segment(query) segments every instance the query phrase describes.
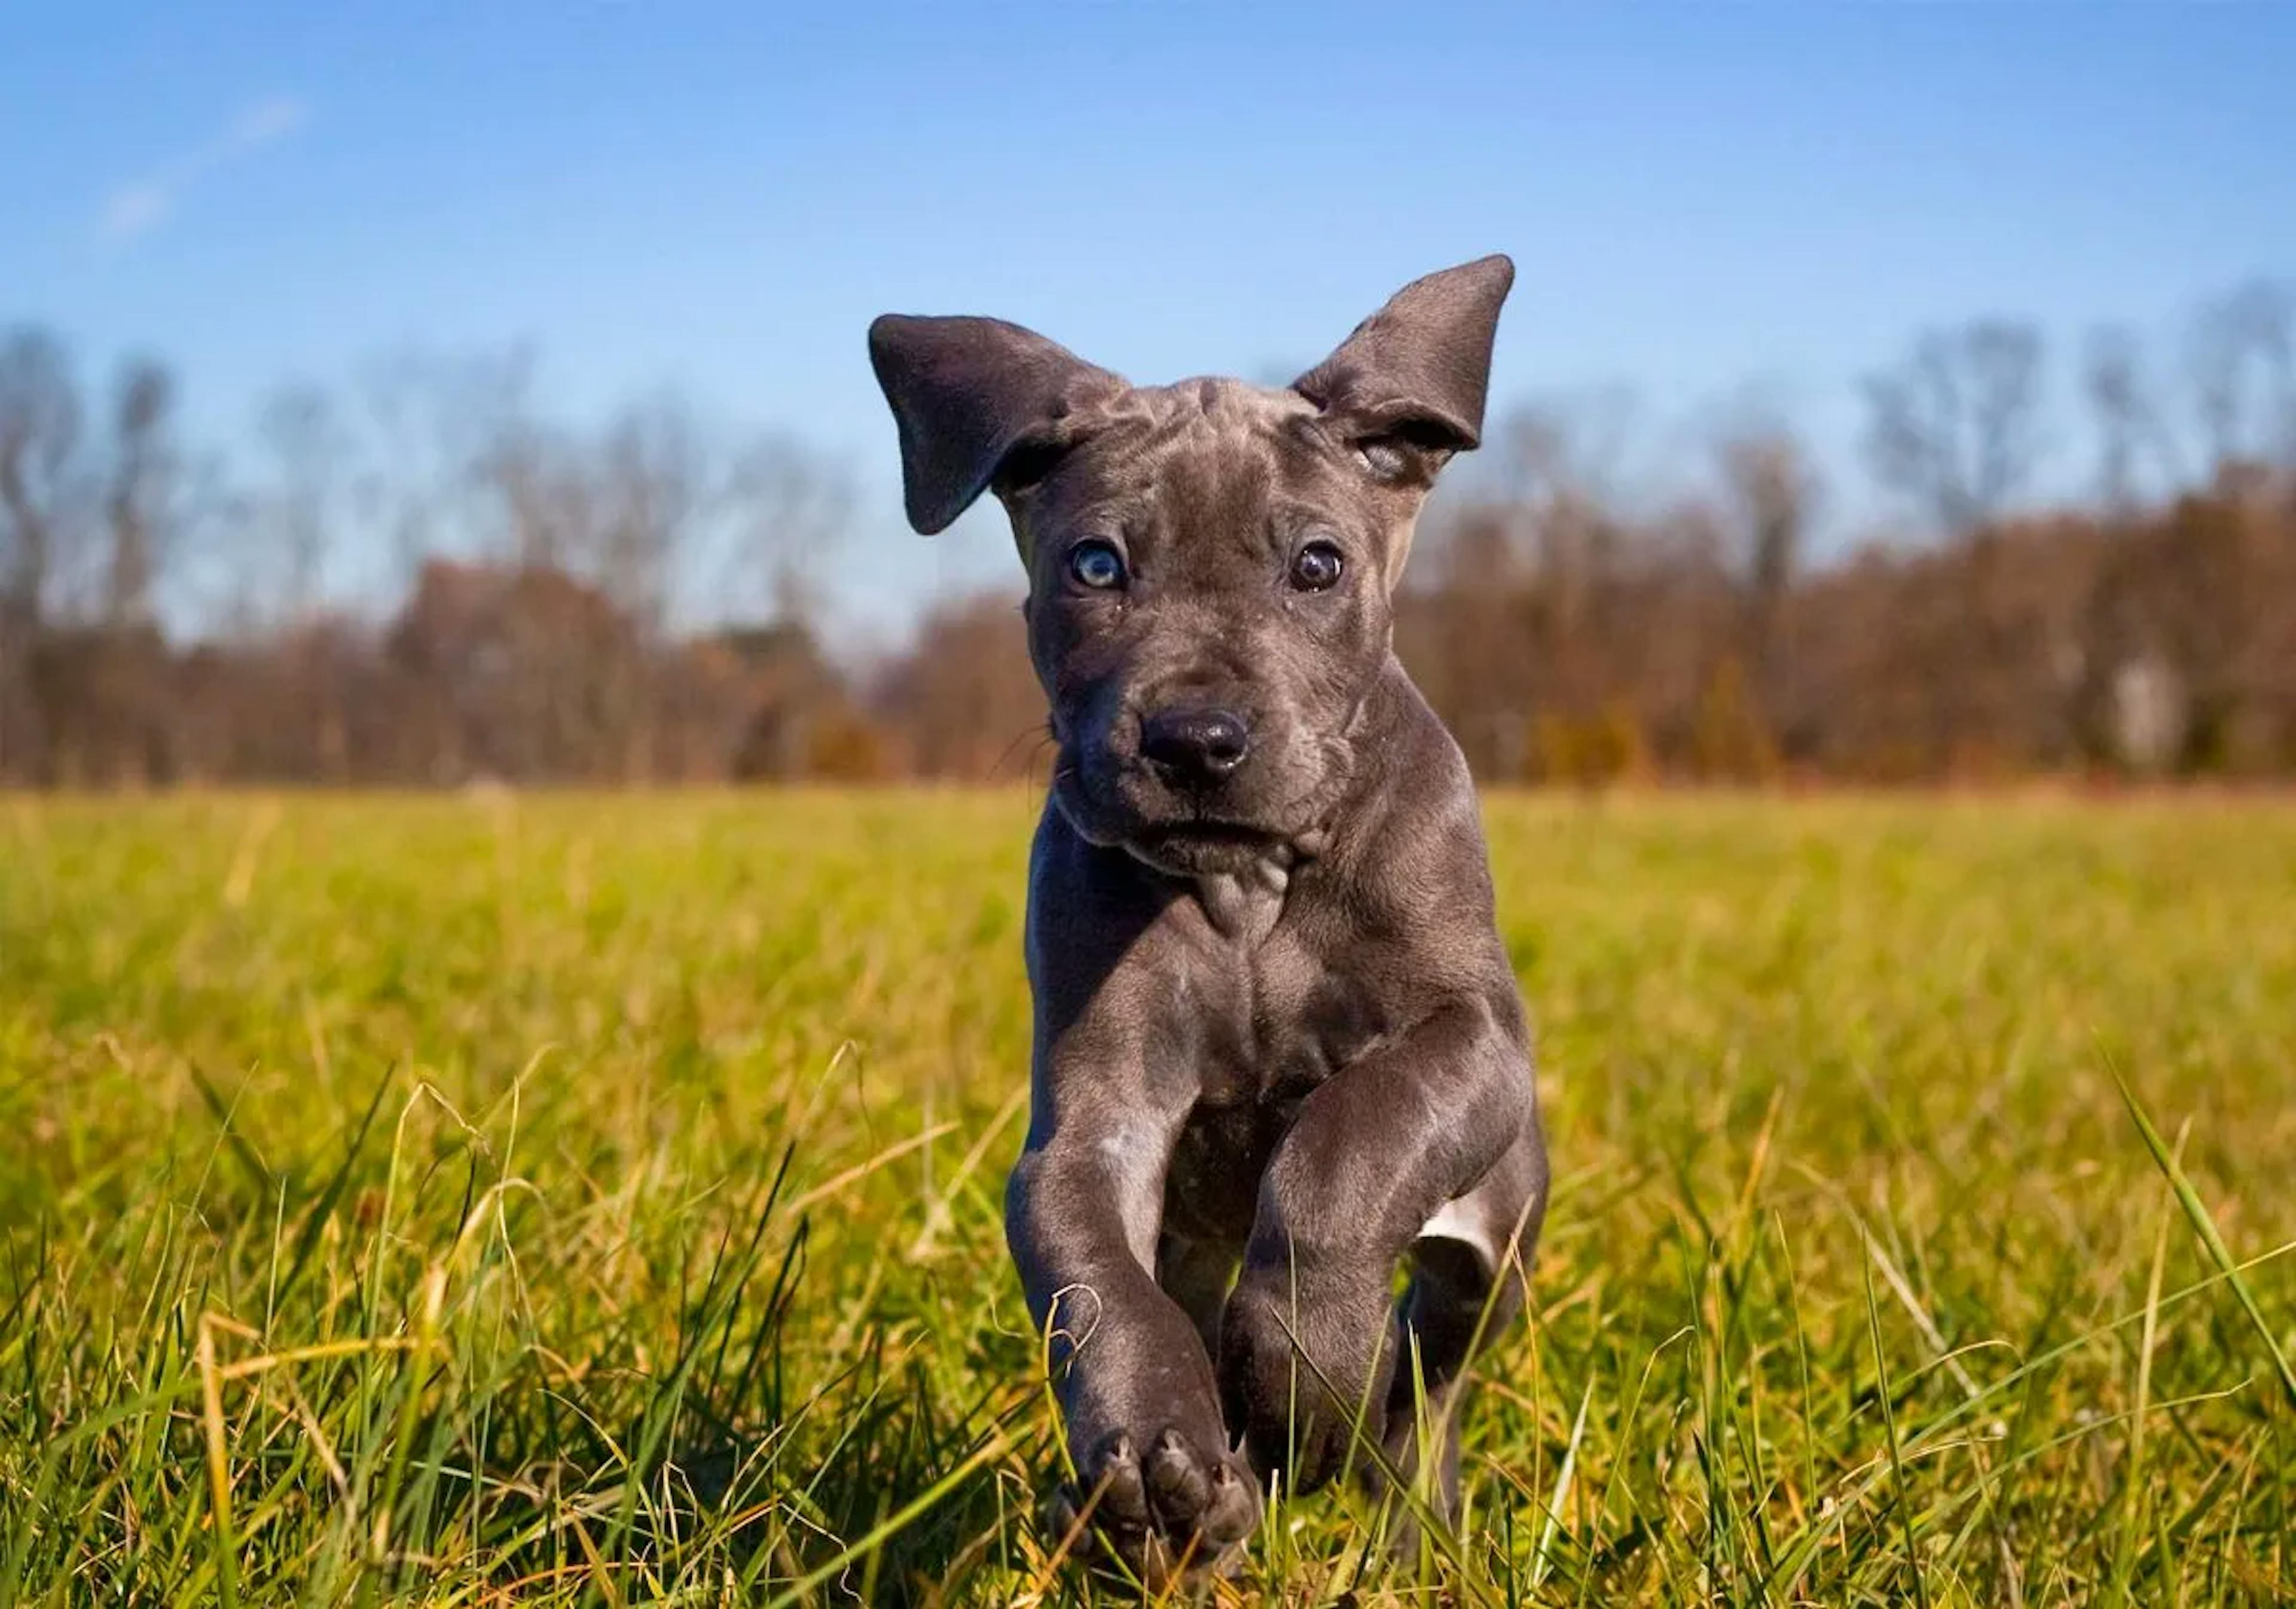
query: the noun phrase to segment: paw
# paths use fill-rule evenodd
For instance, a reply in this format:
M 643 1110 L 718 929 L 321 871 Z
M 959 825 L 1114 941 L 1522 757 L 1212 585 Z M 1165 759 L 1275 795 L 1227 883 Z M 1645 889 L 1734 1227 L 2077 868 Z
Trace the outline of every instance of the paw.
M 1251 1531 L 1259 1512 L 1259 1490 L 1247 1471 L 1222 1448 L 1202 1446 L 1177 1429 L 1166 1429 L 1142 1452 L 1127 1433 L 1111 1433 L 1078 1461 L 1078 1480 L 1054 1492 L 1046 1517 L 1054 1547 L 1070 1539 L 1070 1552 L 1096 1563 L 1118 1564 L 1152 1591 L 1160 1591 L 1180 1577 L 1217 1571 L 1231 1548 Z
M 1228 1423 L 1241 1427 L 1250 1465 L 1257 1471 L 1284 1471 L 1290 1491 L 1313 1491 L 1351 1465 L 1358 1474 L 1376 1466 L 1374 1449 L 1384 1440 L 1385 1411 L 1396 1352 L 1384 1294 L 1374 1292 L 1371 1302 L 1295 1304 L 1248 1280 L 1234 1291 L 1223 1317 L 1220 1380 Z

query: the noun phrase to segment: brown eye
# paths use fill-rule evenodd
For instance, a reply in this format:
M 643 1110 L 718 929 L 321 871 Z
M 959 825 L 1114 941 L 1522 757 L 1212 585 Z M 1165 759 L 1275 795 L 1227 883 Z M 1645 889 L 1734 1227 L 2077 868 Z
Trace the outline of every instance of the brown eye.
M 1319 539 L 1303 545 L 1292 562 L 1290 579 L 1292 586 L 1300 590 L 1318 592 L 1327 590 L 1337 584 L 1344 571 L 1343 556 L 1334 543 Z

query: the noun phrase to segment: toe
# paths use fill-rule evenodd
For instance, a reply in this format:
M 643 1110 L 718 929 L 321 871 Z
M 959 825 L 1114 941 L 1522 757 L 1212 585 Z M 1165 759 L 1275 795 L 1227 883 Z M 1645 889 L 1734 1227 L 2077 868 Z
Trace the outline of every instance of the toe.
M 1087 1462 L 1085 1490 L 1087 1495 L 1097 1493 L 1095 1515 L 1107 1522 L 1124 1526 L 1137 1526 L 1148 1522 L 1149 1510 L 1140 1459 L 1129 1436 L 1119 1431 L 1106 1438 Z
M 1158 1521 L 1168 1531 L 1184 1536 L 1194 1531 L 1210 1493 L 1210 1476 L 1204 1462 L 1177 1431 L 1167 1431 L 1152 1449 L 1144 1469 L 1148 1496 Z
M 1045 1533 L 1054 1549 L 1065 1548 L 1068 1556 L 1081 1560 L 1092 1560 L 1098 1552 L 1095 1533 L 1086 1520 L 1075 1488 L 1063 1484 L 1046 1501 L 1043 1515 Z
M 1223 1548 L 1242 1539 L 1255 1524 L 1259 1509 L 1259 1493 L 1253 1482 L 1241 1475 L 1231 1460 L 1222 1459 L 1212 1474 L 1210 1492 L 1198 1524 L 1208 1543 Z

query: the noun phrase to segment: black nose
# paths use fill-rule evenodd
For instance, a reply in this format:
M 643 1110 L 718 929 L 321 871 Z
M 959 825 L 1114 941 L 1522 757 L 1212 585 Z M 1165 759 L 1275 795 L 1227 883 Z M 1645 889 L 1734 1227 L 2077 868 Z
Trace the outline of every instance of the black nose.
M 1144 718 L 1141 746 L 1144 755 L 1176 782 L 1200 786 L 1218 783 L 1237 769 L 1249 752 L 1250 733 L 1242 718 L 1229 711 L 1216 708 L 1187 707 L 1166 709 Z

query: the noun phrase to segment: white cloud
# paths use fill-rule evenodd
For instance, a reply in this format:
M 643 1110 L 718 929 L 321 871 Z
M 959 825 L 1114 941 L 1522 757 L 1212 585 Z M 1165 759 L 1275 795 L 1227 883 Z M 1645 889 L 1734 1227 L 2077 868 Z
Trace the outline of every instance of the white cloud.
M 234 122 L 232 137 L 238 149 L 243 151 L 275 140 L 298 129 L 307 120 L 308 110 L 304 103 L 292 98 L 277 97 L 246 107 Z
M 170 159 L 140 179 L 116 189 L 105 201 L 101 218 L 101 232 L 107 239 L 121 243 L 144 234 L 171 217 L 183 195 L 199 183 L 258 150 L 297 132 L 308 119 L 308 107 L 301 101 L 288 97 L 273 97 L 242 108 L 221 135 Z
M 103 234 L 115 239 L 127 239 L 145 232 L 165 219 L 170 205 L 169 192 L 156 184 L 142 184 L 125 187 L 114 193 L 105 205 L 102 222 Z

